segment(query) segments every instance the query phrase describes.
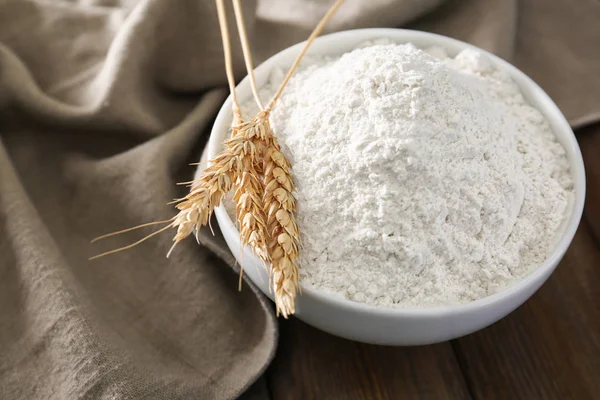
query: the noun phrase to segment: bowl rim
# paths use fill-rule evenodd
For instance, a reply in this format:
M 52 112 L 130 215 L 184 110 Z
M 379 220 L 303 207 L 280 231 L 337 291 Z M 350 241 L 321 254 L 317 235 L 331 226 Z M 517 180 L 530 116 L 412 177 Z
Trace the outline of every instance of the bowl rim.
M 487 51 L 462 41 L 437 34 L 406 29 L 390 28 L 367 28 L 349 30 L 332 33 L 318 37 L 307 54 L 324 52 L 311 52 L 317 44 L 324 44 L 348 39 L 356 44 L 378 38 L 389 38 L 396 43 L 429 42 L 429 46 L 440 46 L 451 53 L 466 49 L 476 50 L 487 56 L 497 67 L 501 68 L 510 75 L 522 91 L 526 88 L 530 93 L 529 98 L 536 98 L 536 102 L 540 103 L 539 110 L 552 124 L 554 133 L 558 130 L 564 138 L 561 142 L 567 154 L 574 187 L 574 197 L 570 216 L 564 223 L 562 236 L 554 243 L 554 248 L 541 265 L 522 279 L 491 295 L 467 303 L 426 307 L 401 307 L 377 306 L 358 302 L 305 285 L 301 283 L 301 296 L 307 296 L 336 307 L 383 316 L 422 318 L 450 316 L 491 307 L 508 299 L 534 285 L 554 270 L 569 247 L 578 228 L 583 211 L 586 189 L 585 170 L 582 155 L 572 128 L 558 107 L 546 93 L 527 75 L 505 60 Z M 229 95 L 222 106 L 212 127 L 208 144 L 207 156 L 210 160 L 216 155 L 223 142 L 217 138 L 231 119 L 231 95 Z M 279 59 L 298 53 L 305 42 L 301 42 L 285 49 L 272 56 L 255 68 L 257 79 L 264 73 L 268 76 L 273 67 L 280 64 Z M 235 245 L 240 248 L 239 231 L 229 216 L 224 206 L 220 205 L 214 209 L 221 230 L 233 229 Z M 249 80 L 246 76 L 235 89 L 249 92 Z M 248 254 L 256 265 L 260 265 L 258 258 L 248 249 Z M 264 293 L 271 298 L 273 293 Z M 342 54 L 333 51 L 328 54 Z

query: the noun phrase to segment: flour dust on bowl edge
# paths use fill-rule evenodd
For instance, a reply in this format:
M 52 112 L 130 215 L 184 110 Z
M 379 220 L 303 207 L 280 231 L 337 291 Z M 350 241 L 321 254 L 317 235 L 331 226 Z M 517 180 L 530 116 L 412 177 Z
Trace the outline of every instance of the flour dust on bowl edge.
M 296 301 L 296 317 L 317 328 L 341 337 L 366 343 L 390 345 L 417 345 L 434 343 L 452 339 L 477 331 L 501 319 L 527 300 L 547 279 L 560 261 L 571 242 L 581 219 L 585 195 L 585 174 L 581 154 L 575 137 L 567 121 L 546 93 L 523 73 L 502 59 L 468 44 L 443 36 L 415 31 L 395 29 L 363 29 L 336 33 L 317 38 L 307 54 L 336 56 L 350 51 L 364 42 L 383 38 L 390 39 L 398 44 L 411 43 L 420 48 L 441 47 L 452 56 L 465 49 L 474 49 L 486 55 L 498 69 L 504 71 L 514 80 L 529 103 L 542 113 L 549 123 L 558 141 L 565 149 L 573 181 L 574 197 L 571 214 L 563 225 L 562 234 L 544 262 L 529 275 L 505 289 L 487 297 L 460 305 L 422 308 L 390 308 L 378 307 L 352 301 L 305 286 Z M 272 299 L 266 272 L 260 262 L 247 247 L 242 253 L 239 233 L 224 207 L 215 209 L 215 215 L 228 246 L 251 280 L 268 296 Z M 213 158 L 220 150 L 231 123 L 231 98 L 228 98 L 220 111 L 213 127 L 208 145 L 208 157 Z M 254 70 L 259 87 L 265 85 L 273 68 L 287 68 L 299 52 L 302 44 L 298 44 L 280 52 Z M 242 99 L 251 97 L 249 81 L 246 77 L 237 88 L 238 97 Z

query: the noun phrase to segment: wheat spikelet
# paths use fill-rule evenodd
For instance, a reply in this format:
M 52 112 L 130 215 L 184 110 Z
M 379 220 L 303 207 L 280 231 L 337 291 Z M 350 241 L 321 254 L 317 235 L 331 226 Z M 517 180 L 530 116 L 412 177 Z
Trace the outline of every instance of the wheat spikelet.
M 261 207 L 262 197 L 263 192 L 262 185 L 255 171 L 244 171 L 238 181 L 233 198 L 236 204 L 236 217 L 240 233 L 240 238 L 243 243 L 249 245 L 257 256 L 266 264 L 269 260 L 267 248 L 266 218 Z

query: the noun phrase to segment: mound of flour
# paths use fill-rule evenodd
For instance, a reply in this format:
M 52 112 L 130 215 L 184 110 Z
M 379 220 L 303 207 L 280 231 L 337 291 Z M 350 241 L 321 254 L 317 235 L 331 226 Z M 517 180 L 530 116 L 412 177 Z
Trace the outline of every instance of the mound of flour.
M 442 49 L 420 50 L 411 45 L 384 44 L 362 47 L 335 59 L 311 58 L 297 71 L 272 114 L 272 126 L 287 156 L 292 160 L 298 207 L 297 219 L 303 240 L 300 263 L 302 284 L 372 305 L 399 307 L 419 307 L 463 303 L 489 295 L 525 276 L 543 261 L 571 207 L 572 184 L 564 149 L 558 144 L 545 118 L 524 100 L 516 84 L 479 52 L 467 50 L 450 59 Z M 265 100 L 274 90 L 282 73 L 274 73 L 271 83 L 261 90 Z

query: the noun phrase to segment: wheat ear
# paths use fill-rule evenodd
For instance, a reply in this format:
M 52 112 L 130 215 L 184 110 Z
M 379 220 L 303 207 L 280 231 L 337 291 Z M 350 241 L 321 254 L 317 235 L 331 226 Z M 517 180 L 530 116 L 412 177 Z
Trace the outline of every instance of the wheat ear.
M 240 155 L 241 172 L 236 175 L 233 183 L 234 191 L 233 199 L 236 204 L 236 222 L 240 232 L 240 240 L 242 245 L 248 245 L 266 266 L 270 263 L 267 247 L 266 219 L 261 205 L 264 189 L 260 173 L 262 169 L 262 159 L 265 147 L 264 140 L 264 129 L 257 125 L 255 120 L 243 121 L 240 108 L 236 97 L 232 95 L 234 116 L 233 128 L 239 132 L 238 136 L 229 140 L 225 145 Z M 224 49 L 230 49 L 230 41 L 226 20 L 224 0 L 216 0 L 220 25 L 221 29 Z M 253 77 L 252 61 L 248 58 L 249 46 L 246 38 L 240 34 L 242 38 L 245 61 Z M 234 5 L 236 15 L 236 22 L 241 25 L 240 32 L 245 32 L 239 4 Z M 228 81 L 231 91 L 235 94 L 235 84 L 232 74 L 227 73 Z M 232 71 L 231 57 L 225 57 L 226 71 Z M 256 88 L 253 83 L 253 92 L 258 105 L 262 109 Z M 240 262 L 240 276 L 238 289 L 241 290 L 243 267 Z
M 269 123 L 267 132 L 271 137 L 264 159 L 265 192 L 264 201 L 265 212 L 267 217 L 267 225 L 271 239 L 269 245 L 273 274 L 271 282 L 275 297 L 277 312 L 285 318 L 295 312 L 295 300 L 297 292 L 300 288 L 298 263 L 300 235 L 295 217 L 296 203 L 294 196 L 294 184 L 291 171 L 291 164 L 282 152 Z M 344 1 L 337 0 L 324 16 L 311 34 L 289 70 L 280 86 L 264 111 L 267 119 L 270 113 L 309 47 Z
M 267 224 L 271 237 L 269 245 L 273 271 L 272 284 L 275 295 L 277 309 L 285 318 L 295 312 L 295 301 L 296 293 L 299 288 L 298 249 L 300 241 L 299 229 L 295 218 L 296 204 L 293 194 L 294 190 L 294 185 L 291 172 L 291 164 L 282 152 L 269 124 L 268 132 L 272 137 L 269 141 L 270 145 L 266 151 L 264 159 L 265 192 L 264 201 L 265 212 L 267 216 Z M 283 91 L 308 49 L 333 15 L 345 0 L 337 0 L 322 18 L 307 40 L 264 112 L 267 117 Z
M 297 262 L 299 233 L 294 219 L 295 203 L 292 193 L 293 186 L 289 174 L 290 164 L 280 152 L 274 153 L 279 147 L 273 135 L 269 120 L 269 112 L 260 111 L 253 120 L 253 125 L 265 146 L 262 153 L 262 163 L 258 166 L 264 175 L 264 183 L 260 182 L 257 175 L 251 174 L 244 175 L 248 180 L 257 183 L 246 188 L 241 185 L 236 192 L 236 198 L 241 237 L 247 236 L 244 224 L 240 224 L 240 219 L 249 218 L 254 224 L 251 234 L 258 239 L 266 254 L 269 267 L 269 279 L 274 295 L 277 315 L 281 315 L 285 318 L 294 313 L 296 293 L 298 286 L 298 267 Z M 248 40 L 241 10 L 240 0 L 233 0 L 235 16 L 251 88 L 257 106 L 263 110 L 256 85 Z M 240 205 L 238 193 L 246 191 L 243 195 L 257 200 L 248 203 L 253 207 L 250 214 L 250 209 Z M 273 164 L 275 159 L 283 164 L 286 172 L 282 174 L 282 168 Z M 282 182 L 287 178 L 282 187 L 274 177 L 278 177 Z M 238 211 L 246 211 L 246 215 Z M 263 220 L 259 222 L 256 216 Z M 258 250 L 263 251 L 262 247 Z
M 256 255 L 267 265 L 269 261 L 267 246 L 268 241 L 267 237 L 266 220 L 262 204 L 264 189 L 260 173 L 262 169 L 262 160 L 265 149 L 265 128 L 254 119 L 238 126 L 242 140 L 231 139 L 227 144 L 235 151 L 239 151 L 243 154 L 240 158 L 242 171 L 237 177 L 234 183 L 235 190 L 233 198 L 236 204 L 236 218 L 240 233 L 241 242 L 250 246 Z
M 208 224 L 215 207 L 219 205 L 225 195 L 232 189 L 233 185 L 241 176 L 248 147 L 245 143 L 245 136 L 239 134 L 243 132 L 236 126 L 242 123 L 242 116 L 235 90 L 235 84 L 231 59 L 231 48 L 223 1 L 216 1 L 222 38 L 226 73 L 233 102 L 233 118 L 231 138 L 226 144 L 225 149 L 209 162 L 209 166 L 205 169 L 199 178 L 191 182 L 190 193 L 183 198 L 175 201 L 178 212 L 176 216 L 169 220 L 163 222 L 169 224 L 160 230 L 146 236 L 132 244 L 91 257 L 90 259 L 94 259 L 132 248 L 149 238 L 169 228 L 177 229 L 172 246 L 167 254 L 169 256 L 178 243 L 194 232 L 197 240 L 200 228 Z M 160 222 L 144 224 L 96 238 L 92 242 L 111 236 L 147 226 L 161 223 Z
M 298 246 L 300 239 L 300 235 L 295 218 L 296 202 L 293 194 L 294 186 L 291 174 L 291 164 L 281 151 L 277 139 L 273 136 L 265 153 L 264 164 L 265 191 L 263 200 L 270 240 L 268 245 L 272 268 L 272 279 L 271 284 L 274 292 L 277 312 L 285 318 L 295 312 L 295 301 L 297 290 L 299 289 Z
M 263 157 L 264 190 L 262 203 L 266 221 L 268 243 L 267 248 L 270 261 L 270 280 L 275 299 L 277 313 L 286 318 L 295 312 L 295 301 L 297 292 L 299 288 L 298 253 L 298 246 L 300 242 L 300 235 L 295 218 L 296 202 L 293 195 L 294 187 L 291 171 L 291 165 L 289 161 L 281 151 L 270 125 L 269 118 L 270 111 L 280 96 L 283 90 L 309 47 L 344 0 L 336 1 L 311 34 L 302 50 L 290 68 L 284 80 L 265 110 L 262 105 L 259 98 L 254 76 L 252 62 L 240 4 L 240 0 L 233 0 L 234 10 L 248 74 L 253 94 L 257 104 L 262 111 L 254 118 L 258 126 L 263 127 L 264 131 L 266 147 Z
M 234 180 L 242 173 L 242 155 L 243 149 L 228 146 L 217 155 L 210 166 L 205 169 L 200 177 L 193 182 L 189 194 L 175 206 L 179 211 L 171 225 L 171 226 L 178 229 L 173 239 L 174 243 L 167 254 L 167 258 L 178 243 L 193 233 L 198 238 L 200 228 L 207 225 L 214 210 L 221 202 L 224 196 L 231 190 Z

